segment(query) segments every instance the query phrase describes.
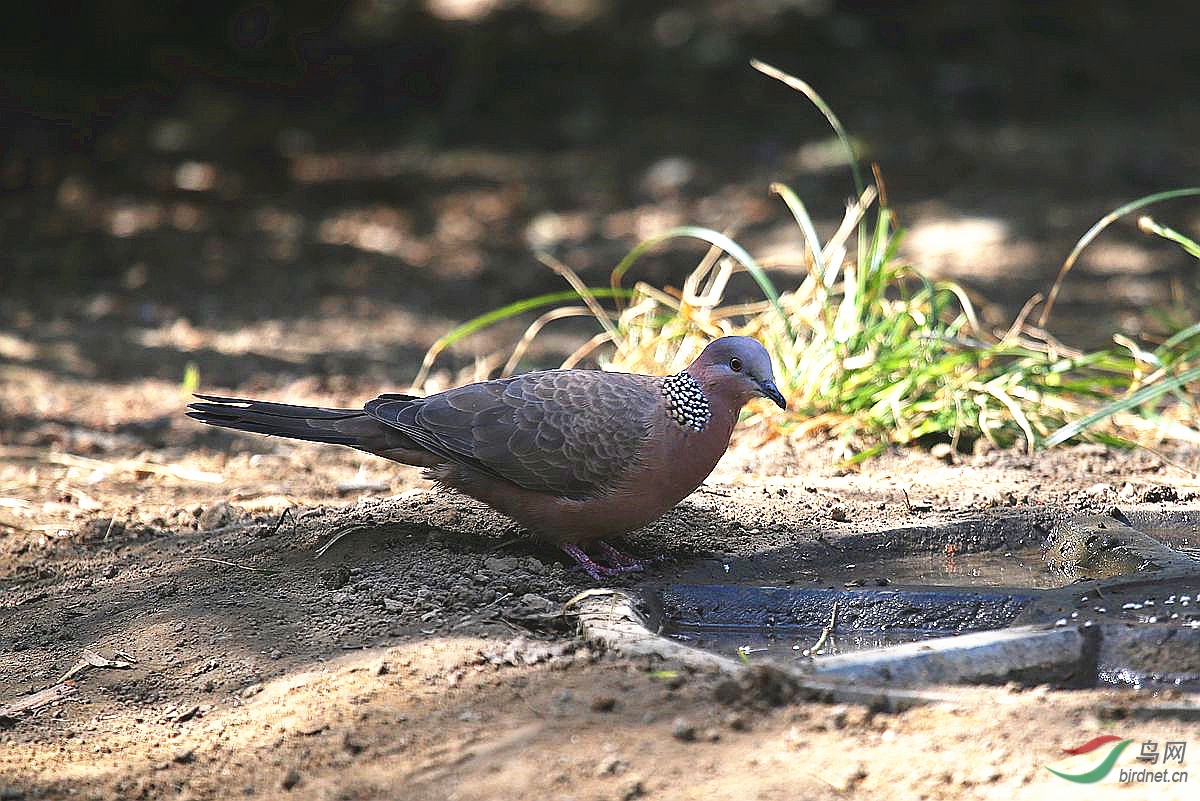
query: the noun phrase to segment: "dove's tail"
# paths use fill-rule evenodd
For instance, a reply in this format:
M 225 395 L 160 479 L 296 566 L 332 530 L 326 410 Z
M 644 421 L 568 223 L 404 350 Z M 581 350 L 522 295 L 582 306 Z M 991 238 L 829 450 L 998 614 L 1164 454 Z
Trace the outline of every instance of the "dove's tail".
M 303 406 L 221 396 L 195 395 L 205 401 L 190 404 L 187 413 L 189 417 L 210 425 L 250 432 L 324 443 L 344 445 L 372 451 L 379 447 L 386 436 L 385 427 L 360 409 L 343 409 Z

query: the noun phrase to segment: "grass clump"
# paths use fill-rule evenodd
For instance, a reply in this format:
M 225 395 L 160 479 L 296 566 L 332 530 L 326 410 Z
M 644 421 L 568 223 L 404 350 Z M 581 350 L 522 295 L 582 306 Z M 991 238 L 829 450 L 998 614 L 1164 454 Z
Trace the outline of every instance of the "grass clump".
M 1034 297 L 1006 332 L 991 332 L 981 326 L 966 291 L 950 281 L 932 281 L 897 255 L 902 235 L 877 172 L 873 186 L 865 185 L 851 141 L 833 111 L 807 83 L 756 61 L 754 67 L 805 95 L 825 115 L 845 150 L 857 192 L 835 234 L 822 243 L 802 200 L 785 185 L 771 185 L 793 216 L 805 246 L 806 277 L 796 286 L 780 291 L 757 260 L 725 233 L 694 226 L 674 228 L 639 244 L 613 269 L 609 287 L 589 288 L 567 267 L 544 253 L 539 258 L 568 281 L 572 289 L 518 302 L 476 318 L 446 335 L 431 349 L 414 384 L 420 388 L 440 350 L 479 329 L 537 308 L 552 307 L 530 325 L 499 372 L 512 372 L 531 341 L 550 321 L 570 316 L 592 316 L 601 330 L 563 362 L 567 368 L 593 356 L 608 370 L 667 373 L 680 370 L 714 337 L 735 333 L 759 337 L 773 354 L 778 385 L 790 403 L 787 414 L 763 406 L 746 413 L 781 434 L 827 431 L 852 443 L 859 461 L 894 443 L 947 440 L 958 447 L 982 437 L 1004 448 L 1019 443 L 1030 450 L 1082 437 L 1121 445 L 1162 436 L 1200 441 L 1191 383 L 1200 380 L 1200 324 L 1185 327 L 1149 350 L 1117 335 L 1114 348 L 1087 353 L 1072 349 L 1046 335 L 1044 326 L 1063 279 L 1082 249 L 1111 221 L 1159 200 L 1200 193 L 1200 189 L 1186 189 L 1147 197 L 1112 212 L 1083 237 L 1065 263 L 1037 326 L 1027 319 L 1042 298 Z M 708 243 L 708 251 L 678 290 L 637 282 L 626 288 L 623 281 L 641 257 L 665 243 L 682 238 Z M 740 272 L 750 273 L 762 297 L 758 302 L 729 303 L 724 296 L 731 277 Z M 1200 247 L 1179 233 L 1149 221 L 1142 228 L 1169 239 L 1200 259 Z

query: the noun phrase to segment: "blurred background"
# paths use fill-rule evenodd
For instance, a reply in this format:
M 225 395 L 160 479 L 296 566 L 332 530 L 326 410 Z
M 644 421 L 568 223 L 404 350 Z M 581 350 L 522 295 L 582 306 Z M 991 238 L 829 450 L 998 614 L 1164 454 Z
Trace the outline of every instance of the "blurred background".
M 756 57 L 810 82 L 840 115 L 867 161 L 877 162 L 906 233 L 904 252 L 923 271 L 965 282 L 991 324 L 1003 329 L 1033 293 L 1046 290 L 1076 239 L 1105 212 L 1142 194 L 1196 184 L 1200 169 L 1200 5 L 1112 0 L 971 3 L 802 0 L 712 0 L 688 3 L 599 0 L 362 0 L 346 3 L 110 0 L 13 6 L 0 29 L 0 362 L 0 430 L 88 403 L 112 416 L 132 398 L 176 398 L 190 364 L 205 387 L 355 397 L 408 384 L 426 348 L 456 323 L 519 298 L 564 287 L 532 254 L 549 250 L 595 286 L 639 239 L 686 222 L 730 232 L 755 256 L 779 259 L 781 289 L 799 281 L 803 246 L 793 220 L 767 185 L 780 180 L 796 190 L 826 235 L 837 225 L 854 186 L 827 123 L 805 98 L 747 66 Z M 1196 288 L 1185 256 L 1127 222 L 1106 233 L 1069 277 L 1050 329 L 1073 345 L 1104 345 L 1115 331 L 1142 334 L 1162 309 L 1186 307 Z M 704 248 L 677 244 L 640 263 L 631 277 L 678 286 Z M 515 323 L 460 344 L 441 361 L 443 382 L 520 333 Z M 523 367 L 552 365 L 591 333 L 586 323 L 553 325 Z M 1155 208 L 1156 217 L 1194 236 L 1200 231 L 1200 203 L 1180 201 Z

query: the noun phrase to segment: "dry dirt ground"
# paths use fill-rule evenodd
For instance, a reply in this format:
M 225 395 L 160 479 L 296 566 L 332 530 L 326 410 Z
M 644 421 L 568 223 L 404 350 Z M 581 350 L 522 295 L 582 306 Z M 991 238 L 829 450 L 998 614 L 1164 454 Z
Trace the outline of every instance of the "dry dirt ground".
M 70 695 L 0 729 L 0 798 L 463 798 L 1056 798 L 1075 789 L 1042 769 L 1063 749 L 1109 731 L 1131 738 L 1200 742 L 1200 723 L 1136 716 L 1159 696 L 1130 690 L 980 689 L 971 703 L 888 714 L 800 700 L 772 708 L 751 692 L 731 706 L 713 698 L 718 678 L 607 654 L 562 631 L 529 622 L 593 584 L 558 553 L 520 539 L 514 527 L 473 502 L 432 490 L 415 472 L 346 450 L 208 431 L 181 417 L 178 385 L 150 382 L 89 399 L 89 388 L 61 383 L 30 394 L 38 374 L 9 368 L 3 401 L 19 417 L 26 397 L 77 410 L 70 425 L 39 425 L 11 434 L 0 463 L 1 701 L 8 702 L 54 685 L 87 651 L 130 666 L 89 666 L 72 677 Z M 705 486 L 660 522 L 626 540 L 631 551 L 668 557 L 650 573 L 616 582 L 629 587 L 712 573 L 756 556 L 803 553 L 797 576 L 809 581 L 853 558 L 869 572 L 871 555 L 839 550 L 852 534 L 898 529 L 944 532 L 912 547 L 942 562 L 947 543 L 964 552 L 1030 543 L 1040 520 L 1113 502 L 1187 497 L 1200 486 L 1192 471 L 1200 454 L 1121 453 L 1087 445 L 1037 457 L 993 450 L 944 462 L 918 450 L 888 454 L 856 473 L 839 470 L 830 443 L 772 441 L 745 433 Z M 1145 789 L 1103 786 L 1089 797 L 1134 798 Z M 295 386 L 297 401 L 328 402 L 339 397 Z M 128 431 L 147 417 L 164 421 L 152 434 Z M 1158 799 L 1188 790 L 1173 784 Z

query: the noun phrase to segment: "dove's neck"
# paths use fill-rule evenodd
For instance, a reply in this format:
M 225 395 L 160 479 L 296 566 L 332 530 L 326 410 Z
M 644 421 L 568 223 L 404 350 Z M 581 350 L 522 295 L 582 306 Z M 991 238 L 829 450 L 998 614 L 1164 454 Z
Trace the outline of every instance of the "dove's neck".
M 708 397 L 698 380 L 689 373 L 685 371 L 664 379 L 662 389 L 667 415 L 683 428 L 698 432 L 706 430 L 712 417 L 712 408 Z
M 731 416 L 736 419 L 742 407 L 754 397 L 754 393 L 748 389 L 746 385 L 741 382 L 730 381 L 727 377 L 714 376 L 703 370 L 691 373 L 690 368 L 688 372 L 693 377 L 714 413 L 719 410 L 726 413 L 722 416 Z
M 698 387 L 709 411 L 709 418 L 704 432 L 718 440 L 723 439 L 726 443 L 738 418 L 741 408 L 749 398 L 729 382 L 713 376 L 702 370 L 694 372 L 690 369 L 679 375 L 687 375 Z

